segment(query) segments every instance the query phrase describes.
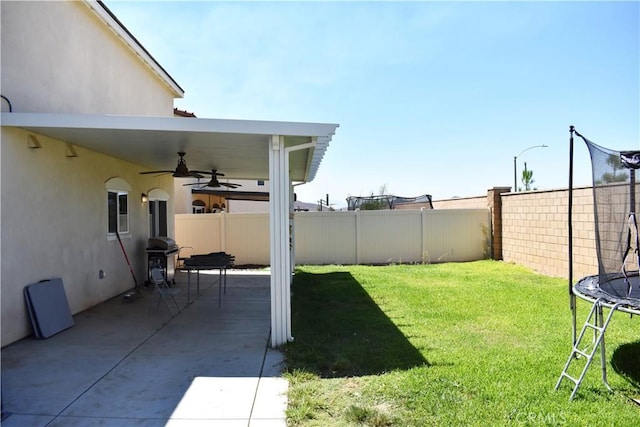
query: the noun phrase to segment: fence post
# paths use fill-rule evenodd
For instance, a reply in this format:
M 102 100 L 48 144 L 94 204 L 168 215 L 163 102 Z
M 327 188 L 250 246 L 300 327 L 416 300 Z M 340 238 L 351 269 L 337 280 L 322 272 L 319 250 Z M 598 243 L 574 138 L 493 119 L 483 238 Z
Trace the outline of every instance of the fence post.
M 503 260 L 502 251 L 502 204 L 501 193 L 510 192 L 511 188 L 509 187 L 495 187 L 487 191 L 487 203 L 491 213 L 491 218 L 492 246 L 491 251 L 492 259 L 497 260 Z
M 425 254 L 426 256 L 426 241 L 425 234 L 426 226 L 425 228 L 426 215 L 426 211 L 425 207 L 421 207 L 420 209 L 421 229 L 420 227 L 421 241 L 421 256 L 420 254 L 421 263 L 424 264 L 426 263 Z
M 355 228 L 354 226 L 355 232 L 356 253 L 355 255 L 356 265 L 360 264 L 361 247 L 360 234 L 361 236 L 360 223 L 360 209 L 356 209 L 355 212 Z

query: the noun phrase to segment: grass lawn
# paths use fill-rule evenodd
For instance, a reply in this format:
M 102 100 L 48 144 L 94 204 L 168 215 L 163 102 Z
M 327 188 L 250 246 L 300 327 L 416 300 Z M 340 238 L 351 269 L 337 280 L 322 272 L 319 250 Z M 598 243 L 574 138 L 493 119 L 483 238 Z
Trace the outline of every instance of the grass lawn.
M 612 425 L 627 426 L 640 425 L 640 407 L 630 400 L 640 396 L 640 319 L 621 313 L 615 314 L 606 335 L 608 378 L 615 392 L 609 392 L 600 379 L 600 358 L 596 357 L 574 401 L 568 402 L 572 384 L 566 379 L 558 392 L 554 387 L 571 349 L 571 313 L 569 309 L 566 280 L 542 276 L 522 267 L 495 261 L 425 265 L 303 267 L 296 270 L 292 291 L 292 325 L 295 341 L 286 345 L 287 375 L 290 382 L 288 417 L 289 425 L 314 426 L 399 426 L 580 425 L 589 426 Z M 579 299 L 578 322 L 581 326 L 588 312 L 589 305 Z

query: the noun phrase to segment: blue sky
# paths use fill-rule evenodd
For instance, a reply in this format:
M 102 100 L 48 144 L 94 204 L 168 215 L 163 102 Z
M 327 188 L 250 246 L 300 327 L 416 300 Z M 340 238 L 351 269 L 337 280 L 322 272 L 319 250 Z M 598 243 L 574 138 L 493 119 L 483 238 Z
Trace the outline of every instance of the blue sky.
M 390 194 L 409 197 L 430 193 L 435 199 L 481 195 L 494 186 L 513 186 L 513 157 L 530 147 L 545 144 L 549 147 L 530 149 L 518 157 L 518 180 L 525 160 L 539 189 L 566 188 L 568 180 L 569 124 L 597 144 L 616 149 L 640 149 L 640 2 L 418 2 L 178 2 L 146 1 L 128 2 L 108 0 L 104 2 L 185 90 L 185 98 L 176 101 L 176 107 L 196 113 L 197 117 L 336 123 L 340 125 L 313 182 L 297 187 L 298 200 L 314 203 L 328 193 L 335 207 L 346 206 L 345 197 L 377 194 L 384 185 Z M 576 143 L 576 184 L 589 184 L 589 168 L 586 147 Z

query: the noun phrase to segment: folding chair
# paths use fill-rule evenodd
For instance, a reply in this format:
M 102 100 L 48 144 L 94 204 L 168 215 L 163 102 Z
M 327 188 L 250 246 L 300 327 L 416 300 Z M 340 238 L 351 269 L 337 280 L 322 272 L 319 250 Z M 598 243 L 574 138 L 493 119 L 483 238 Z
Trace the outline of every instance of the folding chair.
M 154 284 L 154 292 L 159 294 L 156 310 L 159 308 L 160 302 L 162 300 L 173 317 L 181 312 L 181 309 L 175 297 L 176 294 L 180 292 L 181 289 L 171 288 L 165 279 L 162 269 L 156 268 L 151 269 L 151 279 Z M 178 311 L 175 315 L 168 300 L 171 299 Z

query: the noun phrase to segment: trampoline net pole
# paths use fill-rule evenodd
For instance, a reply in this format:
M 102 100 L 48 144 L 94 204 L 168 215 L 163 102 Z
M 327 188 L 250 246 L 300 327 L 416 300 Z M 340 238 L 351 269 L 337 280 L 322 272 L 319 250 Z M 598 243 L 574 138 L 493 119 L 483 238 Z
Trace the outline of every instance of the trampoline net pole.
M 570 126 L 569 157 L 569 181 L 568 204 L 568 286 L 570 309 L 572 313 L 572 344 L 575 345 L 576 339 L 576 298 L 573 292 L 572 286 L 573 284 L 573 235 L 572 218 L 573 196 L 573 170 L 574 148 L 574 137 L 573 137 L 575 130 L 574 126 Z

